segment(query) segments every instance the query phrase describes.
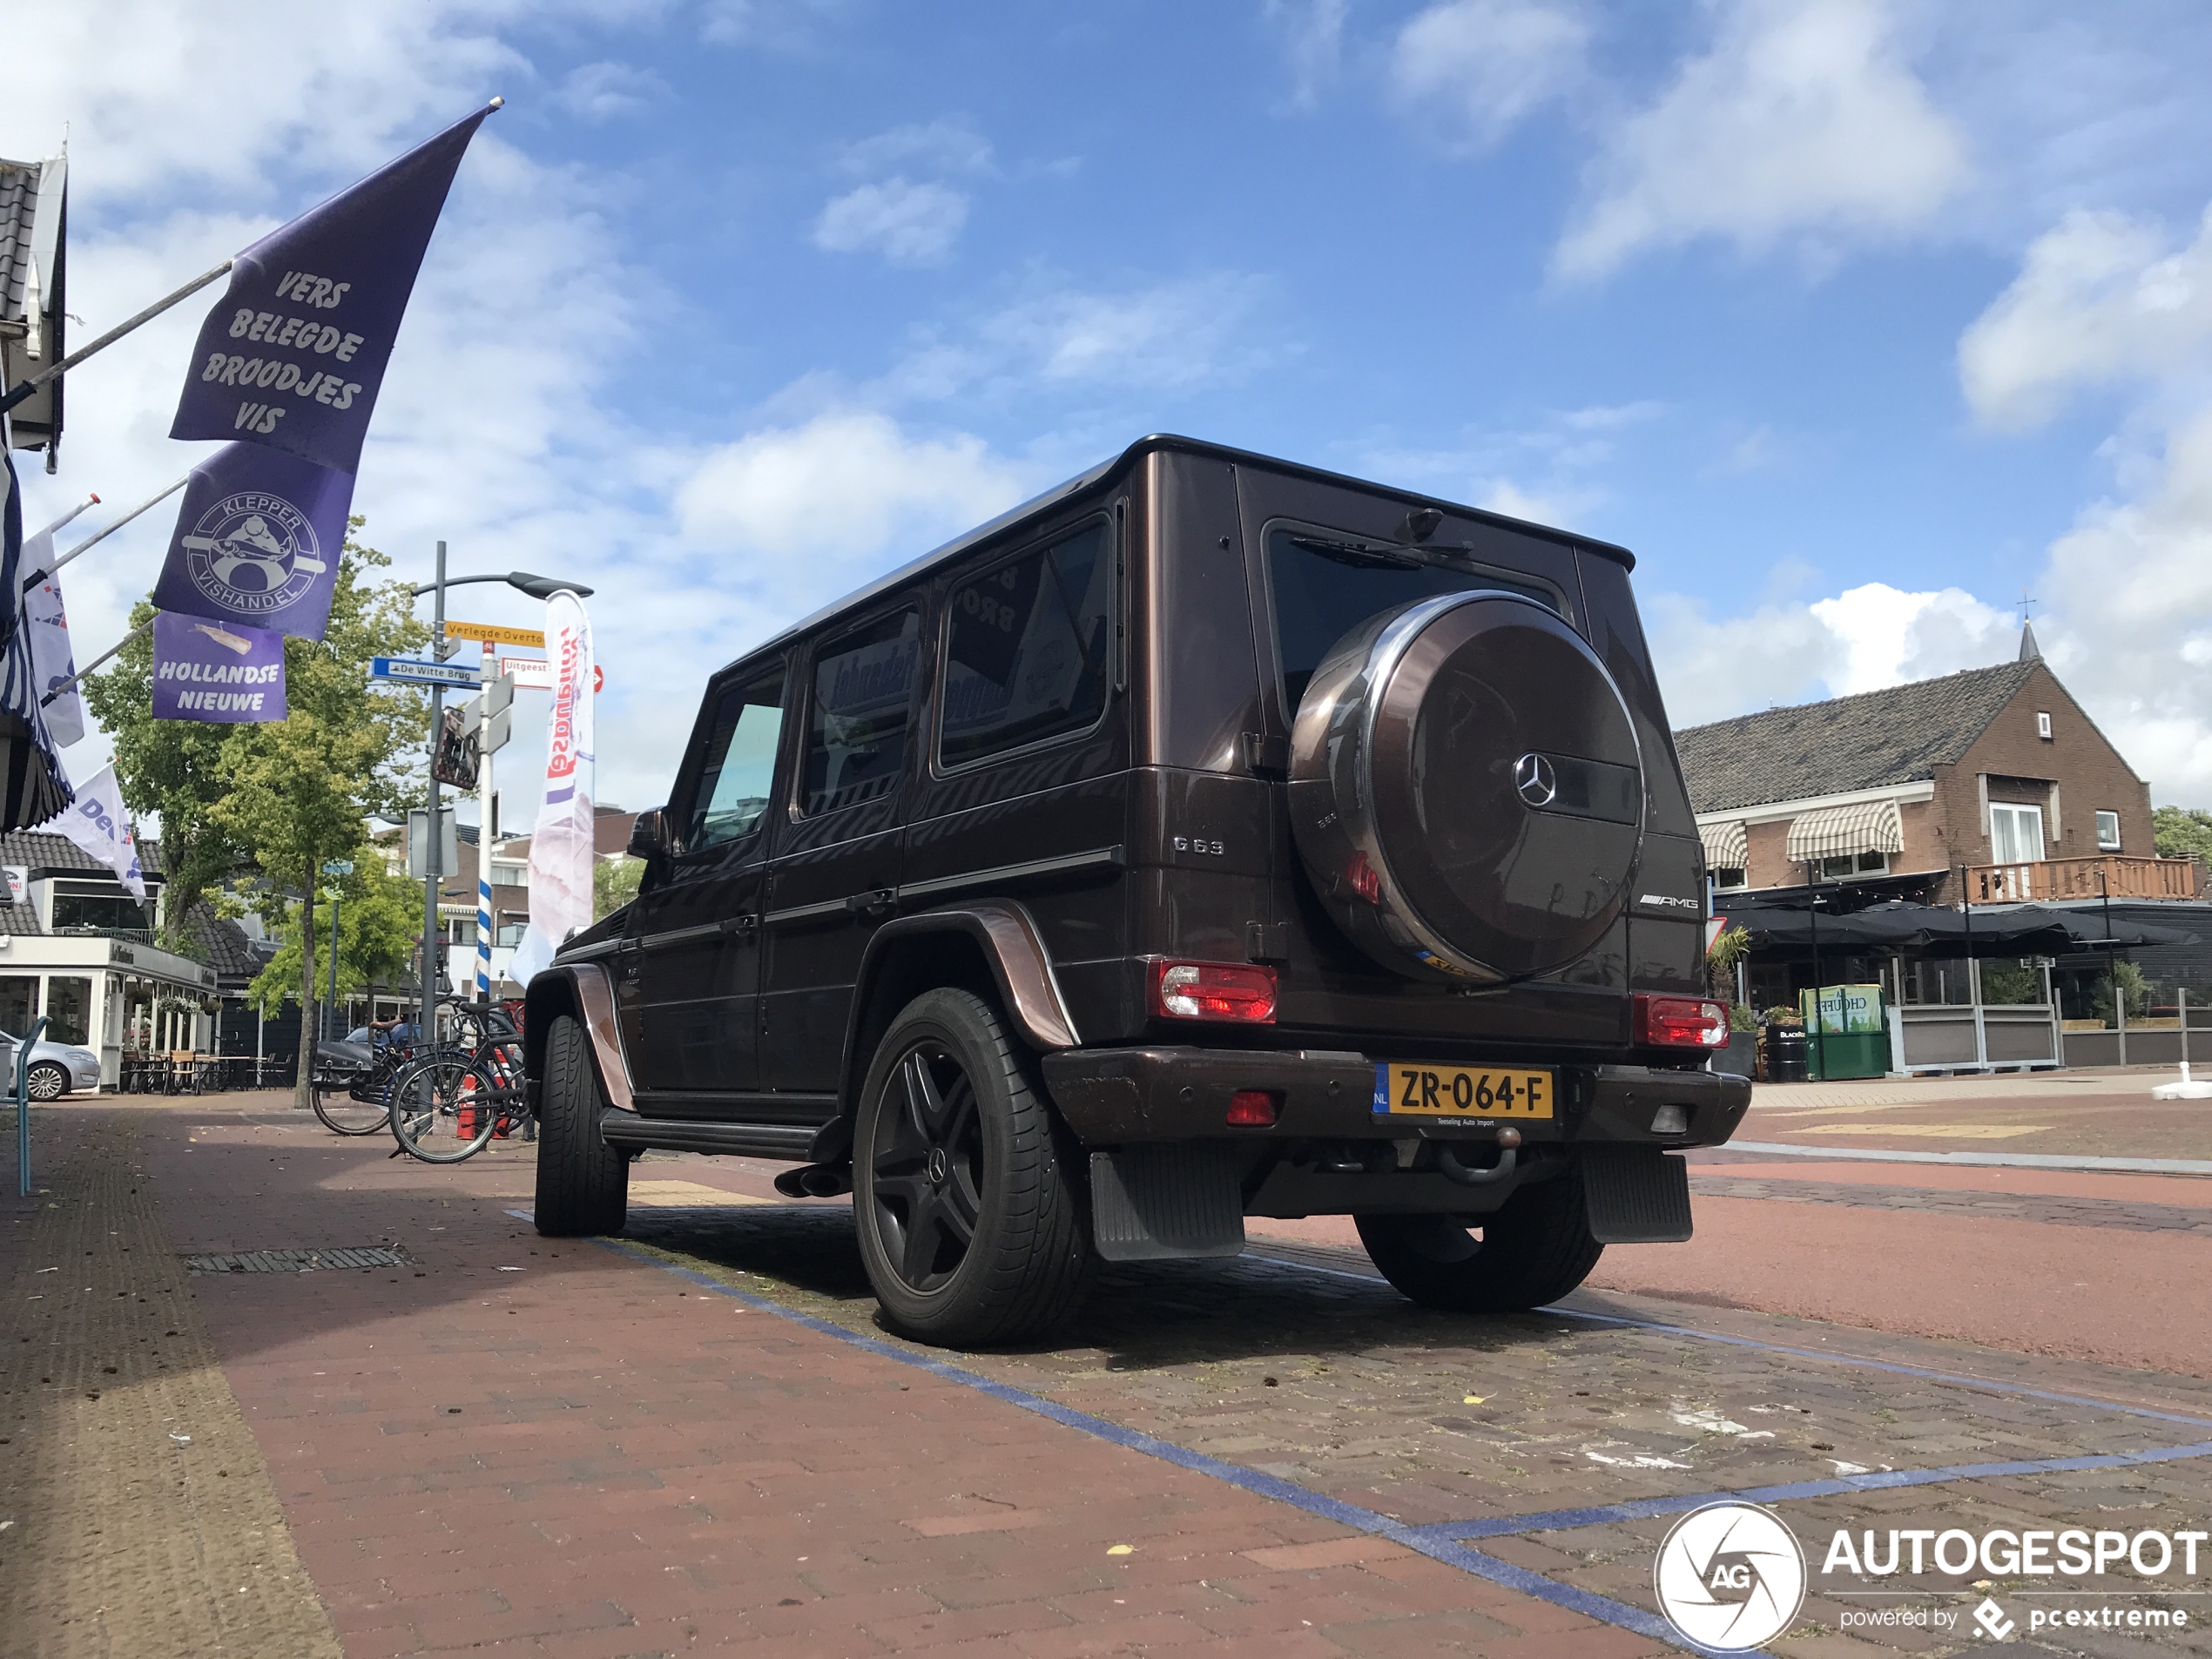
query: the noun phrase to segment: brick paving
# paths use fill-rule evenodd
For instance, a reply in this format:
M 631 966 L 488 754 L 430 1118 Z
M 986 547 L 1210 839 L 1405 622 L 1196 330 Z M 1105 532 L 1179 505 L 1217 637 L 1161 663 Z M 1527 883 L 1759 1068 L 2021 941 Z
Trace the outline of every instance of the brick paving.
M 192 1103 L 133 1115 L 166 1264 L 212 1355 L 327 1624 L 348 1656 L 455 1651 L 610 1656 L 732 1649 L 770 1656 L 950 1650 L 1069 1656 L 1196 1647 L 1236 1654 L 1642 1654 L 1662 1644 L 1429 1558 L 1412 1538 L 1377 1534 L 1169 1463 L 900 1361 L 944 1357 L 888 1339 L 875 1325 L 844 1204 L 769 1204 L 764 1168 L 733 1160 L 649 1158 L 624 1244 L 543 1241 L 506 1211 L 529 1204 L 529 1150 L 504 1146 L 456 1169 L 388 1161 L 381 1143 L 341 1142 L 263 1098 Z M 2195 1376 L 2111 1367 L 1685 1302 L 1585 1291 L 1571 1301 L 1593 1318 L 1461 1319 L 1412 1309 L 1347 1251 L 1265 1240 L 1246 1259 L 1111 1269 L 1071 1339 L 1049 1349 L 948 1357 L 974 1378 L 1360 1508 L 1406 1528 L 1838 1477 L 1838 1472 L 2168 1448 L 2212 1433 L 2117 1409 L 2128 1404 L 2212 1420 L 2212 1387 Z M 1984 1516 L 2068 1515 L 2082 1525 L 2198 1525 L 2212 1498 L 2212 1458 L 1792 1500 L 1778 1506 L 1808 1541 L 1834 1525 L 1982 1525 Z M 1658 1518 L 1478 1539 L 1487 1559 L 1644 1608 Z M 1711 1199 L 1713 1210 L 1769 1215 L 1862 1214 L 1892 1226 L 1994 1225 L 2046 1240 L 2090 1236 L 2053 1213 L 1977 1219 L 1981 1195 L 1897 1189 L 1970 1206 L 1960 1215 L 1883 1201 L 1889 1185 L 1757 1179 L 1777 1190 Z M 181 1256 L 383 1246 L 408 1253 L 399 1266 L 182 1278 Z M 1875 1643 L 1838 1634 L 1843 1602 L 1824 1595 L 1777 1650 L 1805 1654 L 1926 1647 L 1902 1632 Z M 2055 1399 L 1803 1357 L 1853 1356 L 2074 1396 Z M 2107 1227 L 2114 1247 L 2200 1244 Z M 77 1107 L 55 1155 L 111 1111 Z M 777 1316 L 777 1309 L 825 1322 L 880 1352 Z M 1850 1191 L 1783 1209 L 1789 1188 Z M 1672 1323 L 1762 1348 L 1653 1328 Z M 18 1557 L 0 1533 L 0 1580 Z
M 1817 1204 L 1917 1211 L 1941 1214 L 2002 1217 L 2054 1225 L 2158 1232 L 2182 1231 L 2212 1236 L 2212 1182 L 2205 1183 L 2202 1205 L 2148 1204 L 2102 1198 L 1930 1190 L 1921 1187 L 1723 1176 L 1699 1173 L 1692 1177 L 1692 1194 L 1793 1204 Z

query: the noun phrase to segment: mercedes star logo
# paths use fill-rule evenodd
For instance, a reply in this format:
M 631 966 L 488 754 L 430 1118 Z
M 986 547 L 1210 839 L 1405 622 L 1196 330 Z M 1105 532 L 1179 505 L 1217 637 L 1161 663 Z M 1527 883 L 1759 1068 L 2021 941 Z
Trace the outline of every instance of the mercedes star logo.
M 1530 806 L 1541 807 L 1551 805 L 1557 794 L 1557 782 L 1553 765 L 1546 756 L 1535 752 L 1522 755 L 1514 766 L 1514 781 L 1518 793 Z

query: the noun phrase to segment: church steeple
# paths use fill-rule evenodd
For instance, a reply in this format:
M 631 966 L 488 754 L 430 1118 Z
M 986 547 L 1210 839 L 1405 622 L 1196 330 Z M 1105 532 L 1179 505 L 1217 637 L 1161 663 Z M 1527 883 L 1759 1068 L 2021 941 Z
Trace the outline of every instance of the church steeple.
M 2024 621 L 2018 657 L 2020 662 L 2041 661 L 2041 653 L 2033 631 L 2032 624 Z

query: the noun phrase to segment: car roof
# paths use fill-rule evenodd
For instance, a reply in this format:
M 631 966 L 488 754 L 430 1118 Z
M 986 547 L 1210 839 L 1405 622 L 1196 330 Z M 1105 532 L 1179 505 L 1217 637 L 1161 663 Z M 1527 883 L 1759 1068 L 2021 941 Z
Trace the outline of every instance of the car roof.
M 1313 481 L 1388 496 L 1441 509 L 1453 515 L 1598 554 L 1634 570 L 1635 556 L 1625 548 L 1415 491 L 1179 435 L 1158 433 L 1139 438 L 1123 451 L 839 598 L 731 660 L 714 678 L 719 678 L 741 664 L 782 649 L 827 621 L 864 607 L 880 597 L 951 563 L 974 547 L 1030 519 L 1040 518 L 1123 471 L 1143 455 L 1157 451 L 1172 451 L 1258 467 Z

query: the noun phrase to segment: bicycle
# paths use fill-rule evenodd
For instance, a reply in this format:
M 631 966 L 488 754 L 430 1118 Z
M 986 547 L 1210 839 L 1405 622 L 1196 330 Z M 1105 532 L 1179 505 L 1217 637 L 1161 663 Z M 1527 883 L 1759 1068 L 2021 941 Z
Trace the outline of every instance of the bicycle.
M 315 1069 L 310 1085 L 311 1103 L 317 1117 L 336 1134 L 350 1136 L 369 1136 L 386 1127 L 389 1118 L 390 1084 L 413 1050 L 412 1046 L 394 1042 L 380 1032 L 372 1040 L 372 1064 L 367 1071 L 341 1071 L 329 1064 L 322 1050 L 331 1045 L 317 1044 Z
M 535 1118 L 529 1109 L 521 1031 L 509 1004 L 455 1001 L 459 1040 L 410 1059 L 389 1086 L 391 1126 L 399 1149 L 424 1162 L 452 1164 L 475 1156 L 497 1135 L 521 1130 L 525 1139 L 534 1138 Z

